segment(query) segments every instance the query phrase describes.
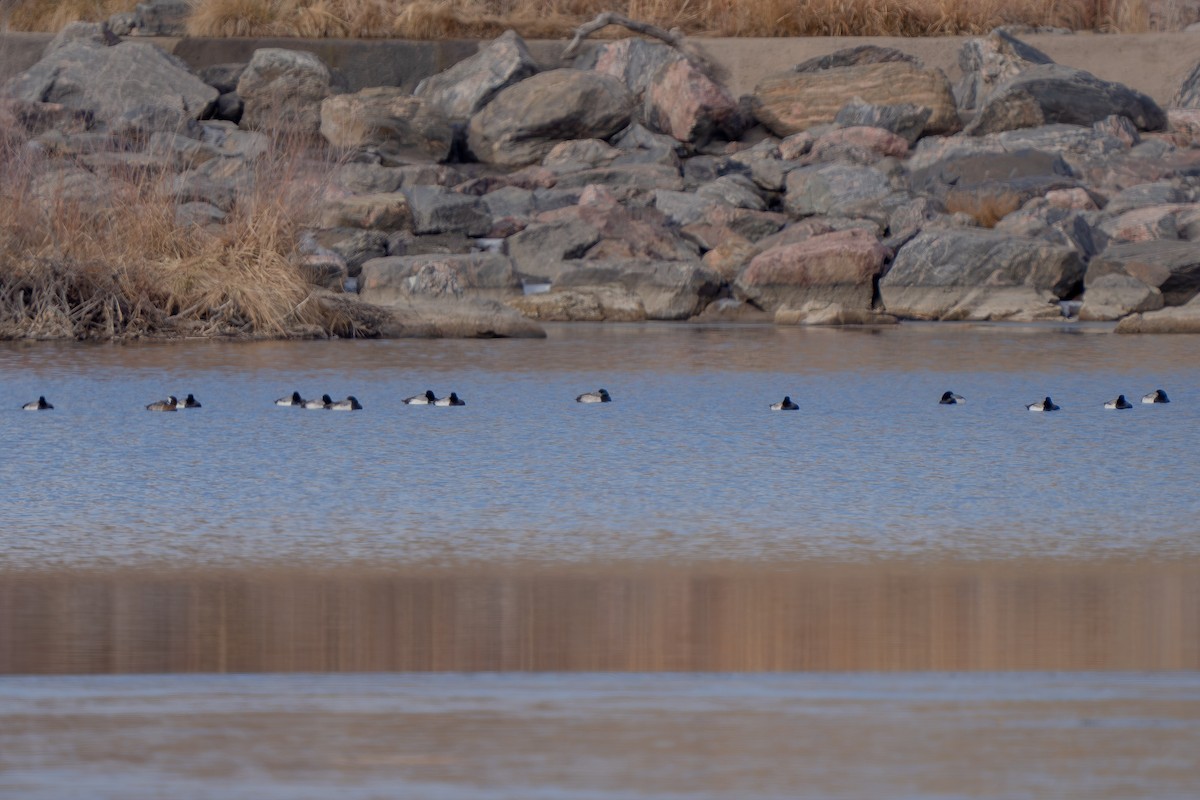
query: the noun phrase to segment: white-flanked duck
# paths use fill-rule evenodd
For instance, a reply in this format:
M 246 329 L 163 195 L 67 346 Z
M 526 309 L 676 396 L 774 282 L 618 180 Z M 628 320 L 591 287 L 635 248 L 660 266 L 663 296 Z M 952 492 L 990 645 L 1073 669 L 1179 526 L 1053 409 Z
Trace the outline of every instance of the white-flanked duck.
M 202 407 L 200 402 L 196 400 L 193 394 L 189 393 L 186 397 L 183 402 L 179 404 L 181 408 L 190 409 Z
M 1052 400 L 1050 396 L 1046 396 L 1043 400 L 1035 403 L 1028 404 L 1025 406 L 1027 410 L 1035 412 L 1044 412 L 1060 410 L 1060 406 L 1056 405 Z
M 172 395 L 165 400 L 156 401 L 146 406 L 146 410 L 157 411 L 176 411 L 178 407 L 178 401 L 176 397 Z
M 432 390 L 427 390 L 422 394 L 414 395 L 403 400 L 404 404 L 417 405 L 433 405 L 437 403 L 437 399 Z
M 323 394 L 320 400 L 309 400 L 304 402 L 303 408 L 308 409 L 329 409 L 333 402 L 329 394 Z
M 613 401 L 607 389 L 602 388 L 594 392 L 587 392 L 576 397 L 576 402 L 581 403 L 604 403 Z
M 465 406 L 465 401 L 459 398 L 455 392 L 451 392 L 448 397 L 440 398 L 435 401 L 434 405 L 439 406 Z
M 293 391 L 290 396 L 286 396 L 278 399 L 275 401 L 275 405 L 285 407 L 300 407 L 304 406 L 305 402 L 298 391 Z
M 964 404 L 966 401 L 963 396 L 956 394 L 951 391 L 944 392 L 939 401 L 939 404 L 953 405 L 956 404 Z
M 45 396 L 39 396 L 38 401 L 32 401 L 23 405 L 21 409 L 29 411 L 51 410 L 55 407 L 46 401 Z
M 1158 389 L 1142 397 L 1142 403 L 1147 404 L 1163 404 L 1171 402 L 1166 394 L 1162 389 Z
M 1114 409 L 1121 410 L 1130 409 L 1134 406 L 1126 399 L 1125 395 L 1121 394 L 1116 399 L 1108 401 L 1103 405 L 1105 409 Z
M 362 410 L 362 406 L 354 396 L 348 396 L 346 399 L 330 403 L 327 407 L 331 410 L 340 411 L 345 411 Z
M 774 403 L 770 405 L 770 410 L 776 411 L 791 410 L 798 410 L 799 406 L 791 400 L 790 396 L 785 396 L 782 401 Z

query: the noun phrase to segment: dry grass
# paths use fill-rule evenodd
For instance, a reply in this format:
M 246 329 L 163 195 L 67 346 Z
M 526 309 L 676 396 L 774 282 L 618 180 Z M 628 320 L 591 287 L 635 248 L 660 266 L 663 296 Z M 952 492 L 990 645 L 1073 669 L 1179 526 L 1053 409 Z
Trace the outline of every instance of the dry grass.
M 945 208 L 950 213 L 964 213 L 974 218 L 981 227 L 992 228 L 1001 220 L 1022 207 L 1027 198 L 1014 191 L 1000 190 L 993 192 L 984 192 L 970 189 L 962 191 L 949 191 L 945 199 Z
M 0 219 L 0 338 L 120 339 L 179 335 L 273 337 L 331 332 L 333 325 L 297 265 L 297 232 L 308 216 L 312 186 L 295 175 L 300 159 L 282 150 L 259 160 L 252 189 L 239 199 L 224 225 L 203 227 L 176 220 L 172 172 L 151 169 L 95 170 L 69 162 L 51 161 L 12 141 L 0 151 L 0 204 L 6 211 Z M 72 182 L 93 187 L 82 193 L 69 189 Z
M 884 35 L 915 36 L 982 33 L 1004 23 L 1064 27 L 1079 30 L 1141 32 L 1155 25 L 1177 25 L 1179 21 L 1162 14 L 1152 15 L 1150 0 L 401 0 L 399 0 L 196 0 L 188 31 L 197 36 L 263 36 L 363 38 L 395 37 L 419 39 L 491 37 L 510 27 L 529 38 L 558 38 L 566 35 L 582 22 L 608 10 L 669 28 L 676 27 L 691 35 L 730 36 Z M 131 10 L 135 0 L 7 0 L 11 7 L 10 25 L 16 30 L 55 30 L 74 19 L 101 20 L 116 11 Z

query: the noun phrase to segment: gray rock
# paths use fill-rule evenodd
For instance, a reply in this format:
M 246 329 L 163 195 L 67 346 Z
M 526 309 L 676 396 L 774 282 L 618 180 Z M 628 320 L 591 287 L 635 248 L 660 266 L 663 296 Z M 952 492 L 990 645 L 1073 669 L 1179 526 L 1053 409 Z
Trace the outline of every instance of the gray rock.
M 254 190 L 256 183 L 254 173 L 243 159 L 220 158 L 207 160 L 197 168 L 177 175 L 172 184 L 172 190 L 177 202 L 206 202 L 224 211 L 232 210 L 240 198 L 247 196 Z
M 542 161 L 543 166 L 550 167 L 560 172 L 588 169 L 609 164 L 622 154 L 620 150 L 599 139 L 585 139 L 561 142 L 553 147 Z
M 654 192 L 654 207 L 659 211 L 674 225 L 681 227 L 689 225 L 703 219 L 712 207 L 723 202 L 716 198 L 701 196 L 694 192 L 658 190 Z
M 236 93 L 238 81 L 248 65 L 244 62 L 233 62 L 206 66 L 196 70 L 197 77 L 205 83 L 211 86 L 221 93 Z
M 1061 156 L 1074 175 L 1080 175 L 1093 165 L 1110 165 L 1114 158 L 1128 151 L 1127 145 L 1117 138 L 1093 128 L 1074 125 L 1059 124 L 1034 128 L 1015 130 L 977 137 L 964 136 L 925 138 L 918 143 L 906 166 L 913 173 L 928 169 L 939 162 L 948 162 L 971 155 L 982 156 L 989 154 L 1012 153 L 1029 150 Z
M 623 288 L 641 301 L 648 320 L 673 320 L 686 319 L 699 313 L 716 296 L 722 280 L 713 272 L 698 263 L 629 259 L 625 260 L 571 262 L 555 283 L 557 289 L 611 288 L 616 287 Z
M 204 202 L 187 202 L 177 206 L 175 214 L 175 223 L 178 227 L 203 226 L 223 223 L 227 213 L 214 205 Z
M 1185 203 L 1191 200 L 1189 194 L 1172 182 L 1159 181 L 1151 183 L 1136 185 L 1122 191 L 1111 198 L 1104 208 L 1106 215 L 1113 216 L 1132 210 L 1149 206 Z
M 383 338 L 545 338 L 545 330 L 538 324 L 498 301 L 469 298 L 404 296 L 387 305 L 379 308 L 380 318 L 377 323 L 377 334 Z M 368 305 L 355 301 L 357 306 Z
M 1154 240 L 1176 240 L 1181 238 L 1179 220 L 1182 213 L 1192 210 L 1193 206 L 1184 204 L 1166 204 L 1137 208 L 1106 218 L 1096 226 L 1098 231 L 1103 234 L 1109 243 L 1142 242 Z
M 77 21 L 69 23 L 47 44 L 42 53 L 44 59 L 67 45 L 77 43 L 99 47 L 108 47 L 117 45 L 121 41 L 107 23 L 93 23 Z
M 601 167 L 568 174 L 559 178 L 555 186 L 562 189 L 582 188 L 591 185 L 600 185 L 608 187 L 644 192 L 651 192 L 658 189 L 679 190 L 683 188 L 683 181 L 677 170 L 665 165 L 655 164 Z
M 881 215 L 885 221 L 889 213 L 883 204 L 894 192 L 887 174 L 873 167 L 832 164 L 800 168 L 789 173 L 786 182 L 785 205 L 789 213 L 799 217 L 818 215 L 877 218 Z
M 1102 250 L 1106 243 L 1106 238 L 1093 228 L 1093 213 L 1046 206 L 1032 206 L 1028 204 L 1023 209 L 1005 217 L 993 227 L 995 231 L 1028 238 L 1037 238 L 1055 244 L 1071 247 L 1085 259 L 1090 258 Z
M 641 301 L 624 287 L 596 287 L 591 289 L 569 290 L 557 290 L 521 296 L 507 301 L 509 305 L 528 317 L 542 321 L 639 322 L 646 320 L 646 311 Z
M 959 108 L 965 110 L 974 110 L 987 100 L 997 86 L 1014 77 L 1032 66 L 1055 63 L 1047 54 L 1019 40 L 1004 30 L 996 29 L 986 37 L 969 39 L 960 49 L 958 60 L 963 76 L 956 88 Z
M 193 6 L 188 0 L 150 0 L 136 5 L 134 27 L 138 35 L 151 36 L 186 36 L 186 25 Z
M 1173 99 L 1172 106 L 1177 108 L 1200 109 L 1200 61 L 1197 61 L 1182 82 L 1178 91 Z
M 470 236 L 484 236 L 491 230 L 492 218 L 485 205 L 479 198 L 460 194 L 438 186 L 416 186 L 403 191 L 408 199 L 413 218 L 413 232 L 417 234 L 450 233 L 460 233 Z
M 890 269 L 879 282 L 880 295 L 888 312 L 902 317 L 945 320 L 1028 319 L 1051 318 L 1060 314 L 1053 302 L 1076 295 L 1084 277 L 1084 264 L 1074 249 L 983 230 L 967 229 L 924 231 L 899 250 Z
M 514 271 L 512 263 L 506 256 L 492 253 L 476 253 L 461 255 L 428 255 L 394 256 L 372 259 L 362 265 L 359 280 L 359 295 L 365 301 L 385 305 L 407 296 L 465 296 L 500 300 L 520 296 L 523 291 L 521 283 Z
M 618 136 L 613 143 L 623 154 L 613 161 L 613 165 L 640 164 L 661 164 L 678 169 L 681 163 L 680 155 L 683 145 L 673 137 L 651 131 L 638 123 L 633 123 Z
M 794 66 L 791 71 L 798 73 L 809 73 L 849 67 L 891 63 L 904 63 L 920 66 L 921 62 L 916 58 L 897 49 L 871 45 L 861 45 L 842 49 L 830 54 L 811 58 Z
M 7 83 L 6 93 L 16 98 L 42 103 L 58 103 L 70 109 L 91 114 L 95 127 L 117 134 L 144 134 L 158 130 L 173 131 L 185 129 L 190 122 L 207 116 L 217 97 L 217 92 L 192 75 L 176 59 L 145 43 L 126 42 L 110 47 L 100 47 L 84 40 L 65 44 Z
M 1092 280 L 1085 278 L 1085 290 L 1083 304 L 1078 315 L 1081 321 L 1110 321 L 1119 319 L 1130 314 L 1157 310 L 1163 307 L 1163 299 L 1160 291 L 1124 273 L 1109 273 Z
M 574 66 L 579 69 L 594 70 L 621 80 L 626 86 L 636 101 L 641 101 L 646 90 L 652 85 L 654 77 L 663 66 L 685 60 L 685 56 L 676 49 L 661 43 L 638 38 L 625 38 L 616 41 L 604 43 L 580 56 Z
M 314 53 L 278 48 L 262 48 L 256 50 L 238 82 L 236 91 L 244 103 L 242 123 L 245 128 L 305 136 L 318 133 L 321 125 L 321 104 L 326 98 L 344 91 L 344 83 Z
M 1192 334 L 1200 333 L 1200 300 L 1194 299 L 1185 305 L 1165 308 L 1157 311 L 1133 314 L 1120 320 L 1115 329 L 1116 333 L 1126 334 L 1143 333 L 1188 333 Z
M 1034 198 L 1043 196 L 1053 190 L 1071 188 L 1077 185 L 1071 169 L 1064 159 L 1058 154 L 1026 149 L 1007 152 L 958 153 L 924 168 L 914 170 L 911 177 L 914 190 L 925 192 L 939 199 L 949 212 L 963 212 L 969 214 L 982 225 L 990 227 Z
M 1129 118 L 1140 130 L 1155 131 L 1165 129 L 1167 122 L 1166 114 L 1150 97 L 1120 84 L 1102 80 L 1085 71 L 1055 64 L 1044 64 L 1030 67 L 996 87 L 964 132 L 974 136 L 1021 128 L 1028 128 L 1060 123 L 1089 126 L 1112 115 L 1122 115 Z
M 325 201 L 320 211 L 320 226 L 326 228 L 346 227 L 389 231 L 410 231 L 412 226 L 412 216 L 407 197 L 401 192 L 394 192 L 331 198 Z
M 1105 275 L 1120 274 L 1130 276 L 1161 292 L 1163 303 L 1168 306 L 1178 306 L 1190 302 L 1200 291 L 1200 247 L 1191 242 L 1171 241 L 1147 241 L 1112 245 L 1088 264 L 1086 284 L 1090 285 Z
M 721 177 L 699 188 L 696 192 L 697 198 L 708 199 L 733 207 L 762 211 L 766 210 L 767 205 L 758 188 L 752 180 L 740 174 L 730 174 Z
M 413 93 L 451 120 L 464 122 L 484 107 L 501 91 L 535 74 L 539 69 L 520 36 L 510 29 L 483 48 L 475 55 L 421 82 Z
M 393 159 L 424 158 L 440 161 L 448 159 L 454 146 L 455 132 L 451 122 L 420 99 L 413 97 L 396 87 L 375 87 L 355 93 L 330 96 L 320 103 L 320 134 L 335 147 L 350 149 L 371 147 Z
M 110 15 L 107 21 L 108 27 L 115 36 L 120 37 L 131 35 L 136 24 L 136 14 L 129 12 L 120 12 Z
M 533 224 L 506 240 L 505 249 L 520 276 L 539 282 L 556 282 L 564 270 L 570 267 L 563 262 L 580 258 L 601 239 L 601 233 L 596 227 L 581 220 L 570 218 L 550 222 Z
M 372 259 L 388 256 L 388 235 L 381 231 L 341 228 L 313 232 L 318 245 L 338 255 L 345 263 L 348 277 L 358 277 L 363 264 Z
M 510 166 L 522 166 L 539 162 L 557 142 L 573 139 L 607 138 L 628 125 L 633 105 L 632 98 L 623 83 L 611 77 L 588 71 L 561 69 L 537 74 L 503 90 L 484 108 L 472 117 L 468 130 L 468 148 L 482 162 Z
M 239 123 L 244 113 L 244 103 L 235 91 L 219 94 L 213 114 L 213 118 Z
M 844 127 L 864 126 L 880 128 L 903 137 L 910 145 L 916 142 L 926 125 L 932 112 L 930 108 L 909 103 L 905 104 L 888 104 L 868 103 L 856 97 L 838 111 L 834 121 L 838 125 Z
M 525 219 L 533 216 L 536 209 L 535 196 L 533 190 L 509 186 L 485 194 L 481 199 L 487 211 L 493 219 L 509 217 Z
M 342 258 L 331 252 L 317 254 L 303 255 L 297 260 L 296 265 L 300 274 L 309 284 L 333 291 L 342 292 L 348 277 L 347 266 Z

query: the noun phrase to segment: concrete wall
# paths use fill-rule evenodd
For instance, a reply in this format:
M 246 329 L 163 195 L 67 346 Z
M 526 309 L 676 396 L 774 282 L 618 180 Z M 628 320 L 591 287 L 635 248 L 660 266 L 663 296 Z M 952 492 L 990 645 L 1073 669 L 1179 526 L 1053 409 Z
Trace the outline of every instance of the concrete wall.
M 329 64 L 343 72 L 354 90 L 369 86 L 394 85 L 412 88 L 421 80 L 476 52 L 480 43 L 473 40 L 416 41 L 396 40 L 300 40 L 296 39 L 156 38 L 146 39 L 177 55 L 194 68 L 220 63 L 247 61 L 256 48 L 281 47 L 313 51 Z M 1167 106 L 1191 66 L 1200 60 L 1200 32 L 1120 35 L 1034 35 L 1022 38 L 1060 63 L 1084 69 L 1104 79 L 1122 82 L 1153 97 L 1159 103 Z M 816 37 L 781 39 L 695 39 L 696 44 L 726 72 L 726 83 L 735 94 L 749 93 L 762 77 L 808 59 L 862 43 L 893 47 L 916 56 L 930 66 L 941 67 L 954 82 L 961 74 L 956 59 L 965 37 L 912 38 L 868 37 Z M 27 68 L 38 59 L 49 34 L 7 34 L 0 37 L 0 82 Z M 531 52 L 546 66 L 557 66 L 565 41 L 529 41 Z

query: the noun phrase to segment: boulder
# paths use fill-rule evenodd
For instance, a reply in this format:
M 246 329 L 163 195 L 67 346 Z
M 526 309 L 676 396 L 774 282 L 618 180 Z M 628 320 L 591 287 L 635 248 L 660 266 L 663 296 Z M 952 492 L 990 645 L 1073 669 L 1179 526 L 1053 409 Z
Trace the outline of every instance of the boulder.
M 323 228 L 347 227 L 388 231 L 401 230 L 411 230 L 413 221 L 408 199 L 405 194 L 397 192 L 331 198 L 324 202 L 320 215 L 320 223 Z
M 800 159 L 800 164 L 843 162 L 862 165 L 868 165 L 876 163 L 884 158 L 905 158 L 909 153 L 908 141 L 902 137 L 881 128 L 865 127 L 844 127 L 826 133 L 817 138 L 808 153 Z
M 89 114 L 94 127 L 115 134 L 144 135 L 154 131 L 182 131 L 192 121 L 207 117 L 218 96 L 217 91 L 194 76 L 176 59 L 149 44 L 126 42 L 110 47 L 98 46 L 88 41 L 73 41 L 54 50 L 29 69 L 14 78 L 7 85 L 4 93 L 16 98 L 39 103 L 58 103 L 68 109 Z
M 702 261 L 707 267 L 717 273 L 723 281 L 732 283 L 753 258 L 761 252 L 761 248 L 750 241 L 730 231 L 728 235 L 722 238 L 717 245 L 704 254 Z
M 1197 61 L 1183 80 L 1178 91 L 1174 97 L 1171 105 L 1176 108 L 1191 109 L 1200 109 L 1200 61 Z
M 728 174 L 698 188 L 695 193 L 696 197 L 702 200 L 710 200 L 727 206 L 758 211 L 766 211 L 767 204 L 761 192 L 751 179 L 739 174 Z
M 526 295 L 508 300 L 508 304 L 526 316 L 540 321 L 639 322 L 646 320 L 646 311 L 641 301 L 633 294 L 622 287 L 599 287 L 591 289 L 571 290 L 558 290 Z
M 523 291 L 521 282 L 514 272 L 512 262 L 505 256 L 493 253 L 443 254 L 392 256 L 368 260 L 362 265 L 359 280 L 359 295 L 365 301 L 380 304 L 387 304 L 399 298 L 412 295 L 435 297 L 440 296 L 488 298 L 502 300 L 520 296 Z
M 133 28 L 139 36 L 168 36 L 172 37 L 185 36 L 188 18 L 192 12 L 192 3 L 187 0 L 149 0 L 149 2 L 138 3 L 135 8 Z
M 475 237 L 485 236 L 492 228 L 492 218 L 485 205 L 479 198 L 461 194 L 438 186 L 416 186 L 404 190 L 412 216 L 412 231 L 418 234 L 459 233 Z
M 690 60 L 681 59 L 662 66 L 655 74 L 644 95 L 642 115 L 647 125 L 682 142 L 703 144 L 718 136 L 732 140 L 736 139 L 748 125 L 738 102 L 726 89 L 715 82 Z
M 111 29 L 109 25 L 103 22 L 95 23 L 77 21 L 69 23 L 59 31 L 43 50 L 42 54 L 43 58 L 51 54 L 69 44 L 76 43 L 87 44 L 98 47 L 107 47 L 119 44 L 121 40 Z
M 888 215 L 885 202 L 892 196 L 893 190 L 889 176 L 874 167 L 832 164 L 805 167 L 790 172 L 787 177 L 784 202 L 788 212 L 797 217 L 819 215 L 857 217 L 886 220 Z
M 750 103 L 755 117 L 775 135 L 783 137 L 798 133 L 816 125 L 833 122 L 848 100 L 857 98 L 869 104 L 907 105 L 929 108 L 930 115 L 923 128 L 923 133 L 943 134 L 952 133 L 960 128 L 957 109 L 949 81 L 940 70 L 928 70 L 908 61 L 890 61 L 799 72 L 792 70 L 771 75 L 757 85 Z
M 317 134 L 321 126 L 321 104 L 326 98 L 344 91 L 344 84 L 314 53 L 278 48 L 261 48 L 254 51 L 252 58 L 239 78 L 236 91 L 244 103 L 242 125 L 247 128 L 302 136 Z
M 230 62 L 206 66 L 196 70 L 197 77 L 223 94 L 236 92 L 238 82 L 247 65 L 245 62 Z
M 1104 209 L 1108 216 L 1118 215 L 1131 210 L 1153 206 L 1159 206 L 1186 203 L 1191 199 L 1188 192 L 1174 182 L 1168 181 L 1157 181 L 1127 188 L 1110 198 Z
M 348 277 L 356 277 L 360 274 L 362 265 L 372 259 L 388 256 L 388 235 L 382 231 L 347 228 L 335 228 L 312 232 L 312 236 L 316 244 L 338 255 L 346 263 Z
M 910 103 L 868 103 L 856 96 L 838 111 L 833 122 L 842 127 L 869 127 L 882 129 L 901 137 L 910 145 L 917 141 L 925 127 L 932 113 L 931 108 Z
M 469 298 L 405 296 L 379 308 L 381 318 L 377 322 L 377 334 L 383 338 L 545 338 L 545 330 L 534 321 L 498 301 Z M 356 306 L 368 306 L 357 301 Z
M 522 166 L 540 162 L 557 142 L 574 139 L 607 138 L 629 124 L 633 104 L 632 97 L 622 81 L 591 71 L 560 69 L 537 74 L 499 92 L 489 104 L 471 118 L 468 130 L 468 148 L 482 162 L 506 166 Z
M 562 272 L 554 288 L 576 290 L 601 288 L 605 289 L 622 288 L 637 298 L 643 305 L 647 320 L 675 320 L 686 319 L 700 312 L 716 296 L 721 284 L 719 276 L 697 262 L 663 261 L 635 258 L 631 259 L 598 260 L 569 262 L 571 266 Z
M 603 186 L 629 194 L 648 193 L 659 189 L 670 190 L 679 190 L 683 188 L 683 180 L 676 169 L 662 164 L 636 164 L 620 166 L 613 165 L 573 172 L 560 176 L 555 184 L 557 189 L 581 189 L 593 185 Z
M 1180 240 L 1179 218 L 1181 214 L 1191 211 L 1194 207 L 1188 204 L 1164 204 L 1133 209 L 1104 220 L 1097 227 L 1110 243 L 1145 242 L 1156 240 Z
M 564 172 L 595 168 L 609 164 L 621 155 L 622 151 L 599 139 L 585 139 L 560 142 L 549 151 L 542 162 L 543 166 L 549 167 Z
M 1000 29 L 995 29 L 988 36 L 967 40 L 959 51 L 958 61 L 963 75 L 956 92 L 960 109 L 967 111 L 976 109 L 991 96 L 995 88 L 1033 66 L 1055 63 L 1048 55 Z
M 449 158 L 454 145 L 455 133 L 450 121 L 419 98 L 413 97 L 397 87 L 375 87 L 351 94 L 333 95 L 321 101 L 319 132 L 334 147 L 349 149 L 372 147 L 384 152 L 393 160 L 416 156 L 442 162 Z
M 801 307 L 810 302 L 837 303 L 847 308 L 868 309 L 872 306 L 874 284 L 889 254 L 874 235 L 859 229 L 855 229 L 814 236 L 797 243 L 770 248 L 755 256 L 737 278 L 734 287 L 738 293 L 762 309 L 771 311 L 784 307 Z
M 446 118 L 463 123 L 484 107 L 501 91 L 537 73 L 538 67 L 521 37 L 512 30 L 508 30 L 474 55 L 437 74 L 423 80 L 413 93 Z
M 1154 131 L 1165 129 L 1167 121 L 1165 113 L 1150 97 L 1120 84 L 1102 80 L 1085 71 L 1055 64 L 1045 64 L 1030 67 L 996 87 L 964 132 L 974 136 L 1022 128 L 1028 128 L 1060 123 L 1084 126 L 1090 126 L 1112 115 L 1121 115 L 1130 119 L 1139 130 Z
M 531 280 L 554 283 L 567 266 L 563 263 L 582 258 L 586 251 L 601 240 L 601 232 L 598 227 L 576 216 L 570 216 L 542 223 L 535 223 L 505 240 L 505 251 L 513 261 L 516 269 L 520 275 Z
M 967 213 L 984 227 L 991 227 L 1032 199 L 1041 197 L 1052 191 L 1068 190 L 1077 186 L 1071 169 L 1062 157 L 1053 153 L 1025 149 L 1012 152 L 990 153 L 970 153 L 953 155 L 922 169 L 913 170 L 911 177 L 913 188 L 931 195 L 941 201 L 949 213 Z
M 1128 151 L 1128 146 L 1119 139 L 1094 128 L 1074 125 L 1058 124 L 1036 128 L 1022 129 L 975 137 L 960 136 L 948 137 L 928 137 L 919 142 L 905 165 L 913 174 L 942 162 L 949 162 L 972 155 L 986 158 L 989 154 L 1014 153 L 1027 150 L 1059 156 L 1070 168 L 1071 173 L 1079 176 L 1093 165 L 1103 169 L 1110 167 L 1115 159 Z
M 985 230 L 966 229 L 923 231 L 899 249 L 889 270 L 879 282 L 879 290 L 887 312 L 902 317 L 942 320 L 1032 319 L 1056 317 L 1060 312 L 1054 302 L 1075 295 L 1083 281 L 1084 265 L 1078 254 L 1070 248 Z
M 1136 313 L 1119 320 L 1114 332 L 1123 334 L 1146 333 L 1186 333 L 1193 334 L 1200 333 L 1200 299 L 1194 299 L 1184 305 L 1143 313 Z
M 1190 302 L 1200 291 L 1200 247 L 1191 242 L 1171 241 L 1149 241 L 1112 245 L 1088 264 L 1085 285 L 1090 285 L 1105 275 L 1114 274 L 1128 275 L 1161 292 L 1163 303 L 1168 306 L 1177 306 Z
M 1138 313 L 1160 309 L 1164 306 L 1162 292 L 1125 273 L 1107 273 L 1091 281 L 1085 277 L 1085 291 L 1079 317 L 1081 321 L 1110 321 L 1120 319 L 1132 313 Z
M 856 307 L 846 308 L 842 304 L 819 301 L 809 301 L 799 308 L 784 307 L 777 310 L 773 317 L 775 325 L 835 326 L 858 325 L 878 325 L 895 324 L 899 321 L 895 316 L 867 308 Z
M 222 158 L 208 160 L 196 168 L 177 175 L 172 185 L 173 194 L 177 202 L 207 202 L 225 211 L 231 210 L 241 197 L 247 196 L 255 189 L 256 181 L 254 172 L 243 159 Z

